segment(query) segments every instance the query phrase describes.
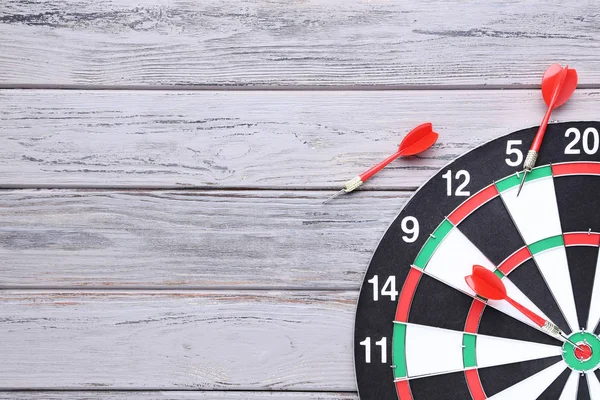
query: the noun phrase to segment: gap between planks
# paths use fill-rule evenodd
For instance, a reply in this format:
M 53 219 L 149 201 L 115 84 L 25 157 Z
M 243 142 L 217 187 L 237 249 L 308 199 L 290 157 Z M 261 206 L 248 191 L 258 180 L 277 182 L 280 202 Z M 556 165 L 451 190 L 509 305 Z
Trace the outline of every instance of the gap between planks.
M 52 286 L 48 285 L 32 286 L 7 285 L 5 286 L 0 286 L 0 291 L 32 291 L 46 293 L 53 293 L 65 291 L 72 292 L 88 293 L 111 292 L 136 291 L 141 292 L 155 291 L 164 294 L 169 294 L 179 292 L 214 291 L 230 291 L 236 287 L 230 286 L 184 286 L 175 288 L 172 286 L 128 286 L 126 285 L 113 287 L 93 286 L 80 287 L 68 286 Z M 345 287 L 336 286 L 328 287 L 317 287 L 313 288 L 301 287 L 273 286 L 264 286 L 257 285 L 253 286 L 244 286 L 239 288 L 239 290 L 248 291 L 263 291 L 316 292 L 346 292 L 354 290 L 351 286 Z M 368 266 L 365 264 L 365 273 Z
M 123 391 L 112 389 L 108 390 L 98 389 L 91 389 L 83 391 L 79 389 L 71 390 L 34 390 L 0 391 L 0 399 L 14 400 L 21 399 L 67 400 L 84 399 L 125 399 L 129 400 L 142 399 L 199 400 L 264 400 L 286 399 L 293 400 L 358 400 L 358 394 L 354 392 L 301 391 L 297 392 L 279 391 L 206 391 L 164 390 L 152 391 L 145 389 L 128 389 Z
M 524 90 L 541 89 L 540 85 L 532 84 L 447 84 L 395 85 L 360 85 L 331 85 L 327 86 L 315 85 L 190 85 L 151 85 L 147 86 L 141 85 L 63 85 L 41 84 L 27 84 L 16 83 L 12 84 L 0 84 L 0 90 L 79 90 L 100 91 L 104 90 L 125 91 L 230 91 L 319 91 L 323 92 L 330 91 L 403 91 L 442 90 L 446 91 L 457 90 Z M 591 89 L 600 89 L 600 84 L 580 84 L 576 88 L 580 90 Z
M 141 185 L 133 187 L 129 186 L 103 185 L 72 185 L 50 184 L 46 185 L 42 184 L 0 184 L 0 192 L 4 191 L 21 190 L 70 190 L 93 191 L 101 192 L 104 191 L 129 191 L 133 192 L 138 191 L 179 191 L 183 190 L 190 191 L 212 191 L 216 192 L 225 191 L 235 192 L 256 191 L 282 191 L 301 192 L 305 191 L 318 192 L 332 192 L 331 195 L 342 188 L 343 182 L 336 186 L 326 187 L 300 186 L 283 187 L 273 186 L 249 186 L 245 187 L 233 186 L 205 186 L 201 185 L 195 186 L 145 186 Z M 397 188 L 392 186 L 379 186 L 375 187 L 361 187 L 353 192 L 413 192 L 419 188 L 419 186 L 409 186 L 401 188 Z
M 70 85 L 56 84 L 0 83 L 0 90 L 70 90 L 79 91 L 83 90 L 90 91 L 162 91 L 166 92 L 175 91 L 239 91 L 243 92 L 250 91 L 290 91 L 295 92 L 314 91 L 327 92 L 332 91 L 336 92 L 343 91 L 432 91 L 511 90 L 541 90 L 541 84 L 514 83 L 508 84 L 430 84 L 406 85 L 400 84 L 396 85 L 382 84 L 365 85 L 361 84 L 333 85 L 267 85 L 253 84 L 193 85 L 168 84 L 164 85 L 112 85 L 76 84 Z M 600 83 L 581 83 L 576 86 L 576 90 L 600 89 Z

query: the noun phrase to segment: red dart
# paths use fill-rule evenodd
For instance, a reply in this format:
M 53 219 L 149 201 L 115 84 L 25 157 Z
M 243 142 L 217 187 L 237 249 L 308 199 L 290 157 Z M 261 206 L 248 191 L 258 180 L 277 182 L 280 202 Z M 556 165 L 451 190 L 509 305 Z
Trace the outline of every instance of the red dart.
M 325 203 L 344 193 L 350 193 L 356 189 L 382 169 L 397 158 L 403 156 L 410 156 L 418 154 L 430 148 L 437 140 L 439 135 L 432 130 L 432 124 L 428 122 L 415 127 L 407 134 L 398 147 L 398 151 L 363 173 L 356 176 L 344 184 L 344 188 L 326 200 Z
M 587 351 L 569 340 L 565 334 L 553 323 L 543 318 L 507 295 L 506 287 L 500 278 L 491 271 L 484 267 L 479 265 L 473 265 L 472 275 L 465 276 L 465 280 L 469 287 L 478 295 L 487 299 L 494 300 L 505 300 L 540 327 L 545 332 L 556 337 L 561 337 L 578 349 L 582 351 Z
M 578 80 L 578 76 L 575 69 L 570 69 L 568 66 L 562 67 L 558 64 L 553 64 L 548 68 L 544 74 L 542 82 L 542 92 L 543 98 L 548 107 L 543 119 L 525 159 L 523 167 L 524 173 L 518 189 L 517 197 L 520 193 L 527 175 L 532 170 L 535 165 L 551 114 L 553 109 L 558 107 L 565 103 L 571 96 L 576 88 Z

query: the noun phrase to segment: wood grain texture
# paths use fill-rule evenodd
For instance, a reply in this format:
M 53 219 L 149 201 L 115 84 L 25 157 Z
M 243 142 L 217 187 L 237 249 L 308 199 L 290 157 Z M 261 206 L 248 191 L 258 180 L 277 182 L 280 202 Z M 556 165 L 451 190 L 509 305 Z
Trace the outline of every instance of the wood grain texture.
M 102 400 L 106 399 L 117 400 L 194 400 L 304 400 L 358 400 L 358 395 L 354 393 L 343 393 L 321 392 L 314 393 L 306 392 L 225 392 L 207 391 L 203 392 L 193 391 L 164 391 L 160 392 L 152 391 L 128 391 L 80 391 L 43 391 L 39 392 L 31 391 L 22 392 L 14 391 L 12 392 L 0 392 L 0 399 L 5 400 L 41 399 L 46 400 Z
M 365 170 L 391 153 L 408 130 L 423 121 L 431 120 L 441 136 L 438 145 L 417 157 L 396 161 L 363 187 L 413 190 L 454 158 L 482 143 L 509 132 L 539 124 L 545 109 L 538 90 L 490 91 L 467 91 L 237 92 L 90 91 L 40 90 L 0 90 L 0 187 L 157 187 L 246 188 L 339 189 L 344 181 Z M 600 91 L 578 90 L 568 104 L 553 112 L 556 120 L 598 120 Z
M 6 190 L 0 192 L 0 256 L 2 260 L 1 287 L 115 287 L 142 288 L 146 287 L 197 288 L 315 288 L 358 289 L 373 252 L 384 232 L 411 194 L 407 192 L 361 192 L 346 196 L 326 205 L 321 204 L 330 192 L 315 191 L 142 191 Z
M 0 6 L 0 77 L 1 84 L 90 85 L 255 85 L 277 86 L 351 85 L 432 85 L 539 84 L 541 74 L 552 62 L 565 61 L 580 70 L 583 84 L 597 84 L 600 80 L 596 54 L 600 49 L 599 16 L 594 1 L 548 3 L 540 0 L 525 3 L 482 0 L 471 2 L 433 0 L 410 2 L 375 0 L 351 2 L 340 0 L 310 0 L 299 2 L 264 0 L 249 2 L 241 0 L 50 0 L 4 0 Z
M 356 391 L 353 368 L 352 333 L 357 292 L 271 291 L 197 291 L 71 292 L 1 291 L 0 296 L 0 336 L 2 340 L 2 362 L 0 366 L 0 389 L 106 389 L 291 390 Z

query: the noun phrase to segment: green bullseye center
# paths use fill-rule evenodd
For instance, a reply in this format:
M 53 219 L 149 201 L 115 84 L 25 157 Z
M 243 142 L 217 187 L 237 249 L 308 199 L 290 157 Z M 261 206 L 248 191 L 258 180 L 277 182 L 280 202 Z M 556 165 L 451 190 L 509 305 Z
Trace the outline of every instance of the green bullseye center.
M 600 363 L 600 339 L 594 334 L 587 332 L 577 332 L 570 335 L 569 338 L 572 342 L 580 344 L 584 347 L 589 347 L 591 350 L 591 355 L 589 358 L 581 359 L 581 352 L 576 350 L 576 348 L 571 344 L 566 341 L 563 345 L 563 358 L 571 369 L 579 371 L 590 371 L 596 369 Z

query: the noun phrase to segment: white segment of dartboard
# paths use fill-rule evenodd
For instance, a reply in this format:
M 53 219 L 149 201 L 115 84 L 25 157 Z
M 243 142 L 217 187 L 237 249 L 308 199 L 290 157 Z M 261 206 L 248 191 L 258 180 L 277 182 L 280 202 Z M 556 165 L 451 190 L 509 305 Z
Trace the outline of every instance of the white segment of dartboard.
M 477 367 L 482 368 L 525 361 L 550 357 L 561 355 L 562 349 L 560 345 L 549 345 L 511 339 L 482 335 L 477 335 L 476 342 L 476 353 Z
M 600 321 L 600 253 L 597 261 L 592 294 L 590 308 L 588 318 L 586 324 L 586 330 L 591 331 L 595 330 L 596 327 Z
M 426 273 L 431 275 L 455 288 L 464 292 L 472 294 L 473 292 L 466 283 L 465 276 L 470 275 L 474 264 L 481 265 L 491 270 L 495 269 L 493 263 L 486 258 L 483 254 L 460 230 L 453 228 L 445 237 L 433 254 L 425 269 Z
M 593 371 L 591 371 L 586 373 L 586 378 L 588 386 L 590 396 L 591 400 L 600 400 L 600 383 L 598 379 Z
M 487 399 L 491 400 L 536 400 L 553 382 L 566 368 L 566 364 L 561 359 L 561 361 L 500 392 L 493 396 Z
M 527 182 L 525 187 L 517 198 L 517 186 L 501 192 L 501 196 L 511 216 L 523 238 L 528 245 L 549 237 L 562 234 L 560 221 L 553 180 L 552 175 Z
M 463 332 L 415 324 L 407 324 L 405 344 L 407 373 L 409 378 L 458 371 L 463 370 Z
M 558 246 L 536 254 L 533 257 L 546 283 L 564 316 L 572 331 L 576 331 L 580 329 L 576 308 L 565 247 L 563 246 Z
M 435 251 L 426 266 L 424 272 L 454 288 L 470 295 L 474 296 L 475 294 L 466 283 L 465 277 L 471 274 L 473 265 L 478 264 L 492 271 L 496 268 L 475 245 L 461 232 L 454 227 L 446 236 Z M 548 319 L 542 311 L 517 288 L 508 278 L 503 278 L 508 295 L 525 306 L 544 318 Z M 533 327 L 538 328 L 533 322 L 505 301 L 488 301 L 489 305 L 508 315 Z
M 577 400 L 578 388 L 580 379 L 578 371 L 572 371 L 563 389 L 559 400 Z
M 408 379 L 455 372 L 464 370 L 463 351 L 463 342 L 464 332 L 417 324 L 407 323 L 406 327 L 405 350 Z M 536 359 L 541 359 L 560 355 L 562 350 L 559 345 L 555 346 L 485 335 L 478 335 L 475 343 L 477 364 L 478 368 L 490 367 Z

